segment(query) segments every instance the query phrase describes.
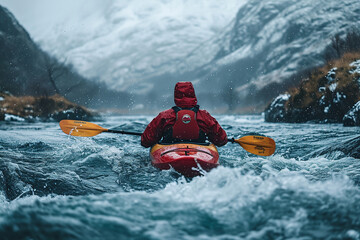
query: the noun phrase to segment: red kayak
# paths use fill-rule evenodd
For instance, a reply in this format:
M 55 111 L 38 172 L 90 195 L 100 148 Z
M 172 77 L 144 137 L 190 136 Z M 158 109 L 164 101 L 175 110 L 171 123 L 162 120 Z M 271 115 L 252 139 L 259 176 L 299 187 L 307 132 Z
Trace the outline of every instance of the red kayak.
M 178 144 L 173 144 L 165 145 L 157 144 L 152 147 L 150 151 L 150 156 L 152 160 L 152 165 L 162 170 L 166 170 L 172 168 L 183 175 L 187 177 L 192 177 L 200 175 L 202 171 L 209 171 L 214 168 L 218 166 L 219 155 L 216 146 L 212 144 L 208 145 L 204 145 L 191 143 L 182 143 Z

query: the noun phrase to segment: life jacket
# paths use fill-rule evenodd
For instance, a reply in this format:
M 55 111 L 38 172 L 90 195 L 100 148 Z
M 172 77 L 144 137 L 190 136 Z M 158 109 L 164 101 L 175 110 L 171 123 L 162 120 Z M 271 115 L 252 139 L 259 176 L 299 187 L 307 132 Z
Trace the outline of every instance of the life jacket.
M 176 112 L 176 120 L 174 125 L 168 130 L 167 130 L 163 136 L 161 143 L 166 143 L 187 142 L 206 143 L 206 136 L 204 132 L 199 128 L 196 117 L 199 107 L 197 104 L 194 108 L 181 108 L 175 105 L 172 109 Z
M 172 138 L 174 139 L 187 140 L 194 140 L 199 138 L 199 127 L 197 123 L 196 116 L 198 110 L 199 109 L 195 107 L 190 109 L 182 109 L 176 106 L 172 108 L 175 111 L 176 115 L 176 121 L 172 128 Z

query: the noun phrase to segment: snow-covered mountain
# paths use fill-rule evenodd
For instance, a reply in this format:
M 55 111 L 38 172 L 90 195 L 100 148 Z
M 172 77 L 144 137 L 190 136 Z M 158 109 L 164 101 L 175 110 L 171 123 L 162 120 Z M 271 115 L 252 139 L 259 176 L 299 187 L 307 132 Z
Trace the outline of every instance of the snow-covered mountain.
M 265 102 L 277 94 L 282 85 L 275 85 L 274 93 L 265 90 L 261 91 L 263 87 L 275 82 L 280 83 L 293 74 L 304 69 L 323 63 L 323 50 L 330 43 L 330 39 L 337 33 L 344 33 L 352 27 L 360 26 L 360 0 L 271 0 L 265 1 L 261 0 L 225 1 L 210 0 L 204 1 L 176 0 L 122 1 L 108 0 L 96 10 L 92 9 L 67 19 L 64 24 L 60 24 L 49 33 L 33 37 L 48 51 L 71 62 L 84 75 L 101 81 L 116 89 L 129 91 L 133 93 L 158 95 L 161 90 L 173 88 L 173 82 L 180 80 L 189 80 L 195 83 L 197 92 L 219 92 L 226 87 L 233 87 L 242 98 L 241 103 L 247 103 L 247 100 Z
M 209 62 L 201 71 L 205 73 L 200 79 L 207 79 L 206 85 L 211 83 L 218 87 L 221 82 L 233 82 L 229 85 L 235 85 L 242 95 L 252 94 L 272 82 L 281 82 L 288 77 L 300 71 L 324 63 L 323 51 L 337 32 L 343 34 L 353 27 L 360 28 L 360 0 L 346 0 L 342 1 L 332 0 L 284 0 L 280 1 L 276 0 L 269 1 L 253 0 L 243 5 L 238 12 L 232 29 L 226 32 L 221 41 L 217 40 L 207 46 L 214 49 L 213 45 L 221 45 L 220 50 L 212 53 L 213 61 Z
M 178 66 L 194 49 L 223 31 L 224 27 L 228 25 L 235 16 L 237 11 L 244 1 L 230 0 L 225 3 L 215 0 L 202 0 L 198 1 L 184 0 L 152 0 L 116 1 L 110 1 L 96 9 L 88 9 L 79 16 L 70 16 L 50 31 L 43 35 L 34 37 L 42 46 L 46 50 L 61 58 L 65 58 L 72 63 L 81 73 L 87 77 L 99 79 L 113 87 L 120 90 L 136 89 L 137 93 L 149 90 L 153 87 L 153 83 L 144 80 L 164 74 L 178 72 Z

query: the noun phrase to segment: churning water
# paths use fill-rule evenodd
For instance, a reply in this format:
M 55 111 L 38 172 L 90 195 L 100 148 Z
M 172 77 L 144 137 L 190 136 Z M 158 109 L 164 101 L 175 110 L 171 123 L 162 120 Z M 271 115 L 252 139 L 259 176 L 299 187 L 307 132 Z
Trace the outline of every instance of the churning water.
M 230 143 L 219 149 L 221 166 L 202 177 L 186 179 L 172 170 L 160 171 L 151 166 L 148 149 L 141 148 L 139 137 L 106 133 L 90 138 L 71 137 L 63 134 L 57 123 L 0 123 L 0 239 L 7 239 L 360 239 L 360 128 L 347 128 L 337 124 L 318 125 L 314 124 L 277 124 L 265 123 L 260 116 L 217 116 L 218 120 L 230 137 L 238 137 L 247 133 L 257 132 L 273 138 L 278 145 L 274 156 L 262 157 L 249 154 L 239 146 Z M 107 117 L 106 121 L 97 123 L 103 127 L 137 131 L 143 131 L 152 116 L 136 116 L 132 117 Z

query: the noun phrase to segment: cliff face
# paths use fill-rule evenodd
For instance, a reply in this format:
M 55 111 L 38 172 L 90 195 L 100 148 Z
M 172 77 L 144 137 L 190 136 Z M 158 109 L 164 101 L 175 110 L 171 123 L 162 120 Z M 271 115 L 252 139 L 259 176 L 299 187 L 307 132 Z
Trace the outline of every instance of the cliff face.
M 276 98 L 265 110 L 265 120 L 269 122 L 306 122 L 310 121 L 324 123 L 339 123 L 343 122 L 345 126 L 351 126 L 360 125 L 360 110 L 359 106 L 360 96 L 360 53 L 347 53 L 340 59 L 330 62 L 324 67 L 313 70 L 306 79 L 303 80 L 298 88 L 290 89 L 286 95 L 282 95 Z
M 0 88 L 0 121 L 14 121 L 55 120 L 59 121 L 68 118 L 86 120 L 92 119 L 95 115 L 87 109 L 76 104 L 72 103 L 60 96 L 47 97 L 47 95 L 52 95 L 56 92 L 54 87 L 48 79 L 47 65 L 48 55 L 41 50 L 32 40 L 24 28 L 20 25 L 12 14 L 7 9 L 0 7 Z M 46 97 L 25 96 L 26 95 L 46 95 Z M 12 95 L 2 93 L 1 92 L 7 92 Z M 17 96 L 23 96 L 25 97 L 15 97 Z
M 6 92 L 16 96 L 24 96 L 28 95 L 35 96 L 51 96 L 55 94 L 59 94 L 78 104 L 92 107 L 123 108 L 127 108 L 130 103 L 130 95 L 122 92 L 111 90 L 103 84 L 92 82 L 78 74 L 73 67 L 60 62 L 43 51 L 35 44 L 27 32 L 7 9 L 0 6 L 0 92 Z
M 42 94 L 44 90 L 51 94 L 53 90 L 48 82 L 44 81 L 45 71 L 45 55 L 32 40 L 24 28 L 20 25 L 12 14 L 6 9 L 0 6 L 0 52 L 0 91 L 8 91 L 15 95 Z

